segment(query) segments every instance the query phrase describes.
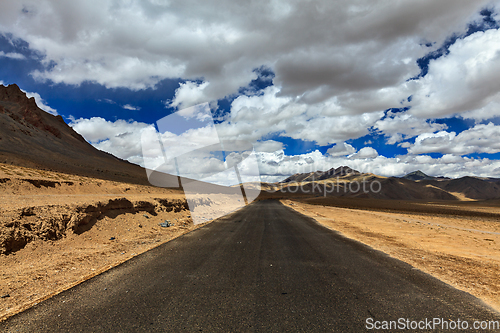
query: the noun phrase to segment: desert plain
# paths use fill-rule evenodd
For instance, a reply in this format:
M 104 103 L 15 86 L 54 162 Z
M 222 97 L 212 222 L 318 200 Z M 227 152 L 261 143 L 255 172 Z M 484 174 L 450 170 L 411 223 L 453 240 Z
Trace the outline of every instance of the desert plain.
M 4 164 L 0 164 L 1 209 L 0 228 L 0 318 L 4 319 L 111 268 L 135 256 L 204 225 L 194 225 L 183 191 L 81 176 Z M 303 195 L 279 195 L 263 192 L 259 200 L 277 200 L 329 228 L 407 263 L 457 288 L 470 293 L 494 308 L 500 309 L 500 281 L 498 274 L 500 267 L 500 209 L 496 200 L 476 201 L 413 201 L 328 197 L 310 197 Z M 208 200 L 198 207 L 207 224 L 233 201 L 220 195 L 214 200 Z
M 307 216 L 311 217 L 324 226 L 394 257 L 459 289 L 467 292 L 481 299 L 495 309 L 500 310 L 500 209 L 497 202 L 405 202 L 390 200 L 383 201 L 377 200 L 326 198 L 303 198 L 298 200 L 281 200 L 284 204 Z

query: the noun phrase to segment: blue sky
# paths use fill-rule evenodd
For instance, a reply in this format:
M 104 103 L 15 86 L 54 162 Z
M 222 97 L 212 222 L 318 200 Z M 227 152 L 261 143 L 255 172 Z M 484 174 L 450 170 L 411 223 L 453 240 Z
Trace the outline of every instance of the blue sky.
M 467 175 L 500 177 L 500 79 L 500 58 L 499 1 L 413 1 L 392 5 L 387 2 L 312 1 L 308 3 L 284 0 L 243 6 L 230 1 L 206 1 L 195 4 L 155 0 L 122 2 L 77 0 L 68 4 L 48 0 L 24 1 L 0 4 L 0 83 L 16 83 L 49 112 L 59 114 L 96 147 L 142 165 L 141 130 L 167 115 L 199 103 L 209 103 L 220 136 L 229 139 L 248 140 L 255 146 L 263 180 L 276 180 L 283 175 L 347 165 L 362 171 L 397 177 L 418 169 L 432 175 L 457 177 Z

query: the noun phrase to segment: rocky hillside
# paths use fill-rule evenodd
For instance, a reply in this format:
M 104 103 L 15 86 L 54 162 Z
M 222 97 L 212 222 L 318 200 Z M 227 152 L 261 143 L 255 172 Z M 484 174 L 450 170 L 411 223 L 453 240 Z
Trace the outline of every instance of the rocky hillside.
M 14 84 L 7 87 L 0 85 L 0 163 L 29 167 L 44 170 L 49 170 L 98 178 L 144 184 L 148 183 L 144 169 L 105 152 L 96 149 L 64 122 L 62 116 L 54 116 L 43 111 L 36 104 L 34 98 L 29 98 Z

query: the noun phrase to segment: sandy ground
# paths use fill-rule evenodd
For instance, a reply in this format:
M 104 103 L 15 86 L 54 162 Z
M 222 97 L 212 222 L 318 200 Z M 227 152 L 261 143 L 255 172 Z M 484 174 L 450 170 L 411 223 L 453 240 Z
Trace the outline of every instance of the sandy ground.
M 205 224 L 194 224 L 192 214 L 199 216 L 198 220 L 207 223 L 226 212 L 237 209 L 240 203 L 231 196 L 219 194 L 208 197 L 201 194 L 198 206 L 191 212 L 182 191 L 109 181 L 0 164 L 0 321 L 39 302 L 111 268 L 137 255 L 184 234 Z M 166 221 L 173 226 L 165 226 Z
M 342 234 L 388 254 L 413 266 L 459 289 L 467 292 L 483 300 L 495 309 L 500 311 L 500 224 L 498 220 L 482 218 L 471 218 L 456 216 L 446 216 L 434 214 L 399 213 L 370 211 L 308 204 L 303 202 L 282 200 L 284 204 L 314 219 L 325 226 Z M 488 207 L 476 208 L 476 210 L 487 211 Z

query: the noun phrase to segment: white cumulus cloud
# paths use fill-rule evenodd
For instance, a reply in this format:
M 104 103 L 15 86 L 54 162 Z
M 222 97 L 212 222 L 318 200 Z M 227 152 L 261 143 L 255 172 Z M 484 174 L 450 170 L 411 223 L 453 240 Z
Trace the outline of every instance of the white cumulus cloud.
M 270 134 L 276 134 L 302 140 L 315 142 L 320 145 L 325 145 L 343 142 L 349 139 L 363 136 L 369 133 L 369 128 L 384 115 L 382 111 L 352 115 L 342 115 L 335 112 L 338 107 L 333 100 L 316 103 L 312 105 L 307 105 L 292 97 L 279 96 L 280 89 L 274 86 L 265 89 L 261 95 L 249 96 L 241 96 L 235 99 L 231 106 L 231 116 L 230 121 L 222 124 L 219 133 L 223 136 L 233 136 L 253 142 Z
M 0 57 L 4 57 L 8 58 L 21 60 L 26 58 L 25 56 L 19 53 L 11 52 L 6 53 L 2 51 L 0 51 Z
M 440 124 L 426 121 L 425 119 L 418 118 L 413 116 L 407 112 L 403 113 L 395 114 L 389 113 L 387 118 L 379 120 L 375 123 L 374 128 L 378 130 L 386 136 L 388 144 L 395 144 L 402 141 L 416 136 L 422 133 L 433 133 L 447 128 L 447 124 Z
M 430 62 L 428 74 L 417 81 L 408 83 L 416 90 L 411 102 L 410 114 L 424 118 L 437 118 L 457 114 L 466 113 L 466 117 L 482 120 L 500 116 L 500 81 L 497 74 L 500 70 L 500 30 L 492 30 L 477 32 L 463 39 L 457 40 L 449 49 L 449 54 Z
M 331 156 L 344 156 L 353 154 L 357 151 L 356 150 L 353 146 L 344 142 L 344 143 L 337 144 L 327 150 L 327 154 Z
M 415 140 L 415 143 L 408 148 L 408 152 L 412 154 L 422 154 L 435 152 L 439 153 L 457 155 L 465 155 L 475 153 L 484 153 L 491 154 L 500 152 L 500 126 L 489 123 L 487 124 L 479 124 L 458 134 L 451 132 L 442 131 L 435 133 L 427 133 L 419 135 Z
M 351 159 L 372 159 L 377 157 L 378 156 L 379 156 L 378 152 L 373 148 L 371 147 L 364 147 L 357 152 L 348 156 Z

